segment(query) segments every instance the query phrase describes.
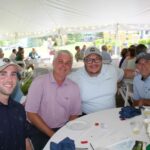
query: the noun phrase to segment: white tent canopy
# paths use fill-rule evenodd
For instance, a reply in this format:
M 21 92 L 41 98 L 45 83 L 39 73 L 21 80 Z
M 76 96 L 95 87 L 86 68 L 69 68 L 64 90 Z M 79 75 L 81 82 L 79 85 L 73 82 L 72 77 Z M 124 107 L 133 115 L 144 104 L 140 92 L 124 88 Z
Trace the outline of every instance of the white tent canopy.
M 146 28 L 150 29 L 150 0 L 124 0 L 126 1 L 120 0 L 0 0 L 1 4 L 0 5 L 0 36 L 10 36 L 14 37 L 15 36 L 19 37 L 23 36 L 27 36 L 35 34 L 42 34 L 50 32 L 54 32 L 58 29 L 72 30 L 77 28 L 82 30 L 83 29 L 95 28 L 108 29 L 113 26 L 110 26 L 116 24 L 121 24 L 122 27 L 127 30 L 131 28 L 132 29 Z

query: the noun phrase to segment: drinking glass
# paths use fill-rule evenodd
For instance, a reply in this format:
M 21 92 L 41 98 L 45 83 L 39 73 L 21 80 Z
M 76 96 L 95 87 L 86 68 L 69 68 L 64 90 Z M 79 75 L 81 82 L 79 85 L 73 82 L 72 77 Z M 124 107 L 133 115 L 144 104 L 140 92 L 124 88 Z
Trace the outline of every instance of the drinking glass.
M 139 134 L 142 126 L 142 122 L 138 121 L 131 121 L 130 123 L 131 129 L 134 135 L 135 134 Z

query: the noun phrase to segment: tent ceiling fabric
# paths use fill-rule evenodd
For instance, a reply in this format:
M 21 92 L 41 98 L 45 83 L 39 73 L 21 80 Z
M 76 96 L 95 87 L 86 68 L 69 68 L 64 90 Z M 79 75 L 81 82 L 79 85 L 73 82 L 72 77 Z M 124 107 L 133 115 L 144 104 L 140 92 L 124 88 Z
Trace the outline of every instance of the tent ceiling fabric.
M 55 28 L 64 27 L 72 27 L 95 26 L 93 25 L 101 26 L 118 23 L 121 24 L 150 24 L 150 0 L 104 0 L 54 0 L 1 0 L 0 11 L 0 16 L 1 20 L 0 27 L 0 34 L 28 33 L 41 32 L 51 30 Z

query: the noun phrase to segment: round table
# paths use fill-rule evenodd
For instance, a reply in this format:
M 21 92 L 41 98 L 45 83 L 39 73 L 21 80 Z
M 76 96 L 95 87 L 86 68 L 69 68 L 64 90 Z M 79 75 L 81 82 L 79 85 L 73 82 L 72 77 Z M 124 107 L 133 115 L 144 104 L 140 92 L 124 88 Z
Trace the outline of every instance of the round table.
M 116 108 L 112 109 L 109 109 L 90 114 L 86 115 L 66 124 L 66 125 L 56 132 L 48 142 L 44 148 L 44 150 L 49 150 L 50 148 L 50 142 L 53 141 L 57 143 L 64 139 L 66 137 L 68 137 L 74 140 L 75 142 L 76 147 L 87 148 L 89 148 L 89 150 L 92 150 L 90 144 L 91 142 L 94 148 L 101 147 L 105 147 L 126 139 L 130 138 L 141 141 L 149 142 L 148 135 L 147 137 L 146 132 L 144 126 L 141 126 L 141 130 L 139 134 L 134 134 L 131 129 L 130 123 L 135 120 L 137 120 L 141 122 L 143 122 L 142 115 L 138 116 L 128 119 L 124 120 L 120 120 L 119 115 L 120 108 Z M 79 126 L 74 126 L 72 125 L 77 125 L 75 124 L 79 124 Z M 82 129 L 82 125 L 84 126 Z

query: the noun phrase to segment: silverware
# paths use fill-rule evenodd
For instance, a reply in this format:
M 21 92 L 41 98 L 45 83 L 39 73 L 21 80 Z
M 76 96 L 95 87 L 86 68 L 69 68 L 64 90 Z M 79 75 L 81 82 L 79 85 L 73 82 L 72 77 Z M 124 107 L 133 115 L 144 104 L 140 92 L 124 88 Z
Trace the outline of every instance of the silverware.
M 90 145 L 92 149 L 93 150 L 95 150 L 92 144 L 90 142 Z

